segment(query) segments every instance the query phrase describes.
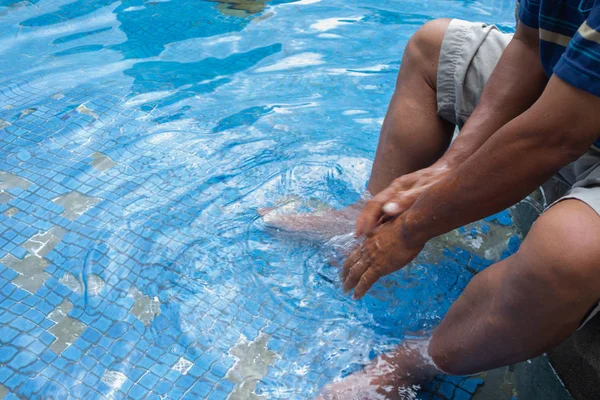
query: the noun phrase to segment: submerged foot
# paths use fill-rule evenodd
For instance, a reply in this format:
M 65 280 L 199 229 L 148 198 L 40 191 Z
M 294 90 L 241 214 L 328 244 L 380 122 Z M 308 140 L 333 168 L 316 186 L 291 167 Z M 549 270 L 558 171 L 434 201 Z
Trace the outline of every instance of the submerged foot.
M 364 203 L 357 203 L 341 210 L 327 209 L 329 210 L 320 210 L 313 213 L 303 213 L 289 212 L 286 207 L 274 208 L 266 208 L 258 210 L 263 222 L 268 228 L 275 229 L 281 232 L 297 234 L 310 239 L 327 240 L 337 236 L 352 233 L 354 232 L 356 222 Z
M 326 386 L 315 400 L 415 400 L 421 384 L 431 379 L 440 373 L 426 355 L 428 341 L 419 340 L 411 343 L 406 343 L 395 351 L 378 357 L 362 371 L 353 374 L 339 381 Z

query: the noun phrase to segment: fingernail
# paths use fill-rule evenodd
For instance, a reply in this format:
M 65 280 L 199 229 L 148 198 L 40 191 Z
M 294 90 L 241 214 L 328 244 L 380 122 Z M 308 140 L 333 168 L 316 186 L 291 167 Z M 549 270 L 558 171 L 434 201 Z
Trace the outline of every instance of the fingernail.
M 384 204 L 383 208 L 382 208 L 385 213 L 392 214 L 396 213 L 400 211 L 400 207 L 397 203 L 391 202 Z

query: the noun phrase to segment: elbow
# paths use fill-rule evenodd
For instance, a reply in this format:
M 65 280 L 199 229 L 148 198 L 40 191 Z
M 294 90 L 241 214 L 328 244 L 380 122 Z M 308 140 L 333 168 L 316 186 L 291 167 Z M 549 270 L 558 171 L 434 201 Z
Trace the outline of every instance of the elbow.
M 573 134 L 555 134 L 553 135 L 545 135 L 542 137 L 538 136 L 530 145 L 534 146 L 545 154 L 549 164 L 555 165 L 558 169 L 580 158 L 589 148 L 592 142 L 588 140 L 582 140 L 580 136 Z
M 582 141 L 575 138 L 564 138 L 561 140 L 551 144 L 551 152 L 553 159 L 555 159 L 557 164 L 561 167 L 575 161 L 583 155 L 589 148 L 591 144 L 589 141 Z

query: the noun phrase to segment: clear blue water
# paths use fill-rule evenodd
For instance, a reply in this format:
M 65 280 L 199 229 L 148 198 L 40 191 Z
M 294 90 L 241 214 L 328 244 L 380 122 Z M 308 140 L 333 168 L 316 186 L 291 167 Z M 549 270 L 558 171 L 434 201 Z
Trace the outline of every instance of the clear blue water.
M 215 1 L 0 0 L 0 369 L 0 398 L 112 398 L 309 399 L 324 385 L 357 369 L 378 353 L 391 348 L 405 336 L 434 327 L 474 273 L 518 245 L 507 212 L 465 229 L 433 248 L 412 267 L 379 283 L 367 298 L 357 303 L 341 292 L 335 268 L 328 265 L 328 246 L 281 237 L 264 229 L 256 208 L 290 203 L 300 211 L 322 203 L 339 209 L 356 201 L 365 189 L 379 134 L 406 42 L 422 23 L 437 17 L 453 17 L 495 23 L 508 32 L 514 28 L 514 2 L 505 0 L 361 1 L 324 0 L 280 1 Z M 468 398 L 482 380 L 441 377 L 420 394 L 421 398 Z M 495 253 L 482 254 L 477 245 L 495 242 Z

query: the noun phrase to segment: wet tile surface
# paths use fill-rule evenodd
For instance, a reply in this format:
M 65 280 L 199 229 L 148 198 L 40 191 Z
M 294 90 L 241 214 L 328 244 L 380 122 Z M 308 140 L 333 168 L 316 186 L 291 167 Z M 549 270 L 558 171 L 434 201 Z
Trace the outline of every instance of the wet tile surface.
M 438 322 L 473 274 L 514 251 L 519 243 L 507 212 L 455 232 L 434 243 L 420 262 L 382 283 L 363 302 L 353 302 L 339 289 L 336 270 L 329 266 L 327 248 L 279 238 L 264 230 L 255 210 L 295 198 L 300 211 L 325 204 L 340 208 L 357 200 L 363 190 L 405 43 L 419 25 L 434 17 L 451 16 L 495 22 L 512 30 L 512 1 L 484 1 L 476 11 L 467 1 L 404 2 L 278 1 L 137 2 L 35 0 L 31 2 L 0 2 L 0 257 L 0 397 L 39 399 L 151 398 L 190 399 L 311 399 L 323 385 L 356 369 L 378 353 L 397 345 L 406 331 L 428 330 Z M 478 378 L 439 378 L 419 394 L 420 398 L 468 399 L 482 381 Z

